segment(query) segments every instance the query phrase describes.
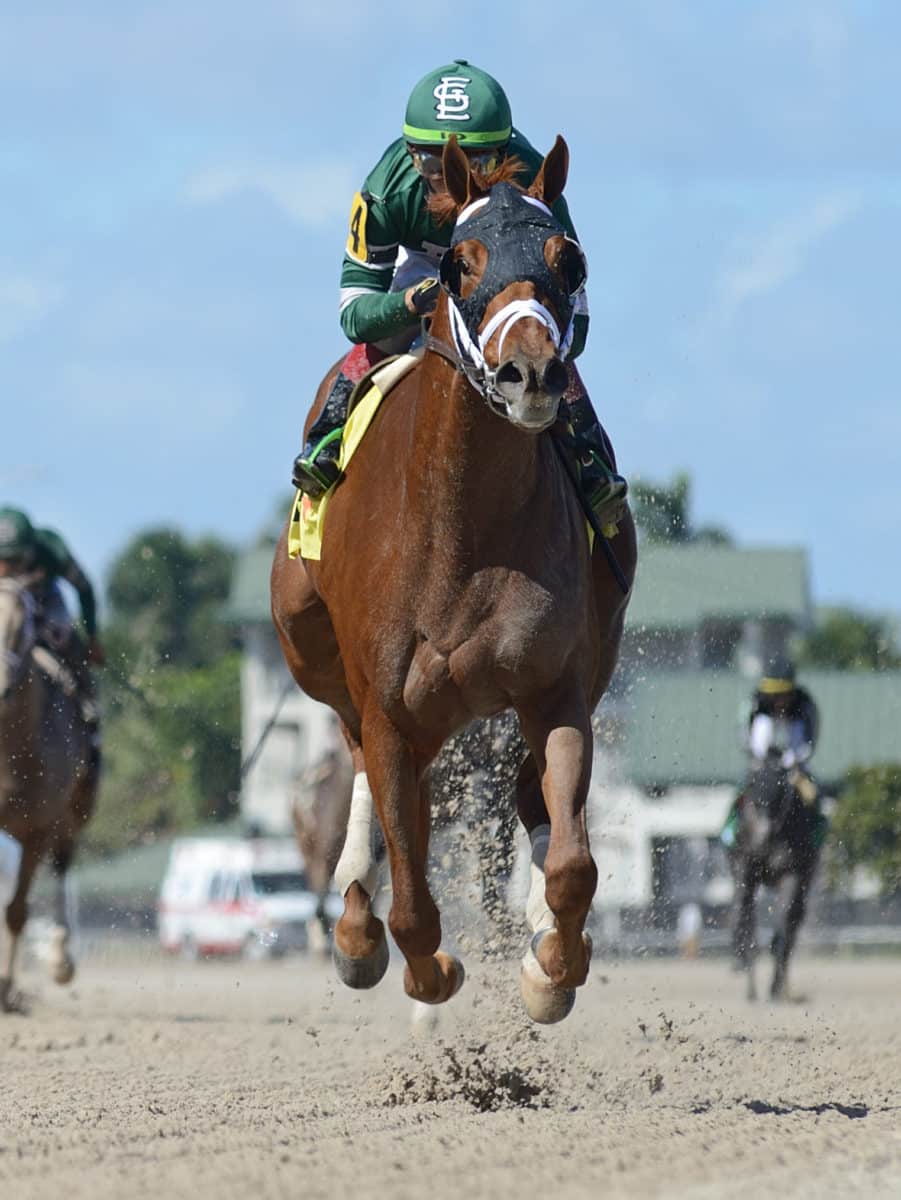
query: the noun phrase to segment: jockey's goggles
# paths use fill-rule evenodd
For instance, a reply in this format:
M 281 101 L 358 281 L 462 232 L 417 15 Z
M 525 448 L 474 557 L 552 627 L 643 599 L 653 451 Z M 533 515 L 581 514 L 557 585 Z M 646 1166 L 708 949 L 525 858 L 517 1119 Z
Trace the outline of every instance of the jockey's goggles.
M 469 152 L 466 147 L 462 147 L 471 166 L 485 175 L 489 175 L 498 167 L 506 152 L 506 147 L 496 147 Z M 409 145 L 408 147 L 416 171 L 426 177 L 442 176 L 443 172 L 443 158 L 429 150 Z

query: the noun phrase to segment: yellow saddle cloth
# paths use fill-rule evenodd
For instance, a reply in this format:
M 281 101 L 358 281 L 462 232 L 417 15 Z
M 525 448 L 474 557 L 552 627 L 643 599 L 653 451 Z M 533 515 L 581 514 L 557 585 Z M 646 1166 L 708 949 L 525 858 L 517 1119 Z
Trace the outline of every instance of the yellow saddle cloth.
M 344 427 L 338 461 L 342 474 L 356 451 L 380 404 L 389 391 L 420 362 L 423 354 L 419 352 L 401 355 L 377 367 L 362 381 L 363 393 L 356 402 Z M 330 498 L 337 483 L 320 497 L 314 500 L 297 490 L 292 504 L 288 540 L 288 556 L 320 561 L 324 522 Z

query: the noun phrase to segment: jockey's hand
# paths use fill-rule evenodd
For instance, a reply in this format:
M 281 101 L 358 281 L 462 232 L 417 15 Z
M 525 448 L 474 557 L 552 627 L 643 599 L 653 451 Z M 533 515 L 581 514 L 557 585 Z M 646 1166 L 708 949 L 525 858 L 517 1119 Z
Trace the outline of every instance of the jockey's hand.
M 106 661 L 105 653 L 101 644 L 98 639 L 95 637 L 90 640 L 88 647 L 88 662 L 92 665 L 99 667 L 104 666 Z
M 405 296 L 405 304 L 410 313 L 422 317 L 430 315 L 434 312 L 436 307 L 440 288 L 438 278 L 428 277 L 417 284 L 407 289 Z

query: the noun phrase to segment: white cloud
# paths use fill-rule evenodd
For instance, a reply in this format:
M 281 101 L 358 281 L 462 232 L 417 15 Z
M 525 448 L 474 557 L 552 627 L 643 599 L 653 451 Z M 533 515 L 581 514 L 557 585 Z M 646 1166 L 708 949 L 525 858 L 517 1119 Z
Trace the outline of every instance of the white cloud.
M 730 322 L 744 303 L 750 299 L 776 290 L 800 272 L 809 253 L 818 242 L 845 222 L 859 208 L 859 200 L 848 195 L 838 195 L 822 199 L 806 211 L 778 224 L 737 254 L 735 262 L 724 269 L 718 283 L 718 310 L 722 323 Z
M 319 227 L 336 217 L 346 215 L 355 186 L 352 170 L 347 164 L 325 161 L 313 166 L 295 166 L 283 164 L 243 164 L 207 168 L 197 172 L 187 180 L 186 197 L 191 204 L 204 205 L 220 203 L 232 197 L 247 194 L 262 196 L 277 207 L 288 218 L 300 224 Z
M 8 274 L 0 277 L 0 343 L 12 341 L 29 328 L 41 320 L 61 303 L 64 293 L 62 286 L 54 281 L 24 274 Z

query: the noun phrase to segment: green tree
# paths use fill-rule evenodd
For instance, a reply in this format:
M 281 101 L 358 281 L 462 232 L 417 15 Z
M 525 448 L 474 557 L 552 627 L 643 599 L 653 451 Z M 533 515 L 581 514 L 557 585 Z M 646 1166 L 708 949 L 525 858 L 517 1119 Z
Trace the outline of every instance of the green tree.
M 850 670 L 886 670 L 901 668 L 901 656 L 896 635 L 889 621 L 882 617 L 869 615 L 847 608 L 836 608 L 826 612 L 811 632 L 804 637 L 799 646 L 798 661 L 801 666 Z
M 638 529 L 647 541 L 658 543 L 706 543 L 716 545 L 732 545 L 732 537 L 724 528 L 712 525 L 698 527 L 693 524 L 690 513 L 691 505 L 691 479 L 687 473 L 679 472 L 669 483 L 638 481 L 631 485 L 631 506 Z
M 223 820 L 233 814 L 239 786 L 240 754 L 240 660 L 234 631 L 220 618 L 230 585 L 235 552 L 215 537 L 191 541 L 175 529 L 154 529 L 135 535 L 114 562 L 109 579 L 110 618 L 105 635 L 108 662 L 103 689 L 106 712 L 104 747 L 105 765 L 99 808 L 85 835 L 85 845 L 105 852 L 166 832 L 188 829 L 201 822 Z
M 190 543 L 180 531 L 161 527 L 135 535 L 113 563 L 106 592 L 111 609 L 111 634 L 140 647 L 144 661 L 200 666 L 214 661 L 232 643 L 232 633 L 219 619 L 219 611 L 228 593 L 235 551 L 212 536 Z
M 901 889 L 901 765 L 890 764 L 871 768 L 855 768 L 849 771 L 831 825 L 831 872 L 834 882 L 849 875 L 856 867 L 866 867 L 875 873 L 884 894 L 891 894 Z

